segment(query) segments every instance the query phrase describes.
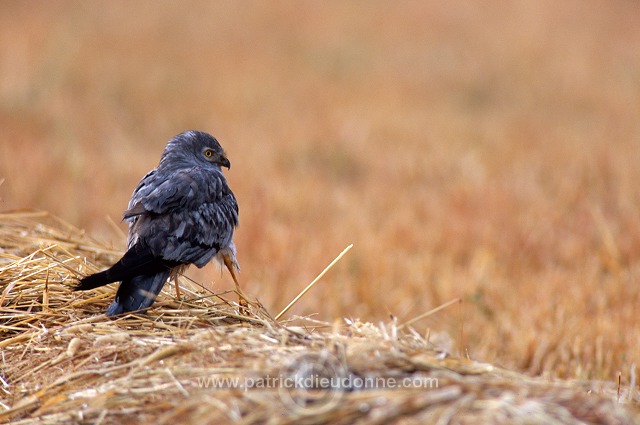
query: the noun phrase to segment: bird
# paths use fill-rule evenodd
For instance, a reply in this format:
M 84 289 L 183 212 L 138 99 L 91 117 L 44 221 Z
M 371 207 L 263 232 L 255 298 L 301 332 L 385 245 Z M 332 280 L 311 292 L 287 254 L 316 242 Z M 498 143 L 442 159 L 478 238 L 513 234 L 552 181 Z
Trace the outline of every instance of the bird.
M 120 282 L 115 298 L 106 311 L 106 316 L 114 316 L 129 312 L 143 312 L 151 306 L 169 277 L 174 279 L 192 264 L 201 268 L 214 259 L 227 267 L 238 287 L 235 271 L 241 270 L 236 258 L 237 251 L 233 239 L 234 230 L 238 224 L 239 211 L 237 201 L 222 171 L 222 167 L 230 169 L 231 164 L 217 139 L 206 132 L 190 130 L 174 136 L 167 144 L 157 167 L 145 175 L 134 190 L 127 209 L 123 214 L 123 220 L 128 223 L 127 251 L 116 263 L 106 270 L 81 278 L 74 290 L 89 290 L 115 282 Z

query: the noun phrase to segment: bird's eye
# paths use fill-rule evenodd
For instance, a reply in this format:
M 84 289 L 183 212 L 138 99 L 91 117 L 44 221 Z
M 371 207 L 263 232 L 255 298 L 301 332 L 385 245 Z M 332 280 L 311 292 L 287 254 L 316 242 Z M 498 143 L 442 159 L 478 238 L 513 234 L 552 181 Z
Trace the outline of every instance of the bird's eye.
M 210 149 L 206 149 L 204 152 L 205 157 L 210 158 L 213 156 L 213 151 Z

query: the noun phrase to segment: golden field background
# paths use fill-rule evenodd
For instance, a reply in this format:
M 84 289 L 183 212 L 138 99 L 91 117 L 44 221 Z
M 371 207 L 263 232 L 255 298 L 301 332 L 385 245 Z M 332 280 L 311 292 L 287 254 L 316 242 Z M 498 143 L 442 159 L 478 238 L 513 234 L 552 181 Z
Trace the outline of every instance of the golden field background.
M 189 128 L 214 133 L 233 162 L 227 176 L 240 204 L 241 223 L 236 233 L 243 289 L 276 314 L 350 242 L 355 247 L 292 311 L 321 318 L 357 317 L 369 321 L 388 320 L 391 314 L 403 322 L 458 296 L 464 302 L 414 324 L 419 332 L 448 332 L 452 351 L 535 375 L 616 380 L 620 371 L 625 384 L 640 356 L 640 195 L 640 5 L 630 1 L 555 2 L 534 0 L 517 2 L 214 2 L 0 2 L 0 209 L 33 208 L 47 210 L 122 249 L 125 237 L 112 229 L 107 216 L 118 222 L 135 185 L 157 162 L 168 138 Z M 192 276 L 219 291 L 233 287 L 228 277 L 211 265 Z

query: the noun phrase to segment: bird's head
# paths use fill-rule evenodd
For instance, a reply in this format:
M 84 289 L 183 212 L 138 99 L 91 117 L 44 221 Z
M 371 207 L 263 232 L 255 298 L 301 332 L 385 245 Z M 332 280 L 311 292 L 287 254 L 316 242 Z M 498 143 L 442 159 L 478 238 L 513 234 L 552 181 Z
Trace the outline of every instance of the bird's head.
M 223 167 L 230 168 L 230 163 L 223 149 L 219 143 L 214 137 L 207 133 L 198 131 L 191 130 L 177 135 L 170 140 L 163 153 L 160 163 L 161 166 L 174 168 L 191 167 L 198 165 L 208 167 L 214 167 L 218 168 Z

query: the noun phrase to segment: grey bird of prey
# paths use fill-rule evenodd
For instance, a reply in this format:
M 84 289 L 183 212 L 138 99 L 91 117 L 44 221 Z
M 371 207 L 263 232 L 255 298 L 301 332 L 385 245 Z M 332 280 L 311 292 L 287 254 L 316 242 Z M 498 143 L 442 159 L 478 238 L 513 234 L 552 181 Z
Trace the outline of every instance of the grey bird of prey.
M 129 223 L 128 249 L 124 256 L 109 269 L 83 278 L 73 290 L 88 290 L 114 282 L 121 282 L 114 300 L 106 312 L 108 316 L 146 309 L 152 305 L 168 278 L 174 277 L 192 263 L 201 268 L 214 258 L 226 265 L 235 280 L 234 268 L 239 269 L 235 256 L 236 250 L 232 239 L 234 230 L 238 223 L 238 207 L 236 199 L 223 175 L 221 167 L 230 168 L 230 163 L 218 141 L 206 132 L 188 131 L 176 136 L 169 141 L 163 153 L 158 167 L 144 176 L 134 191 L 123 219 Z

